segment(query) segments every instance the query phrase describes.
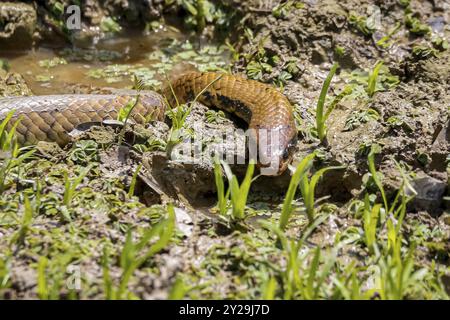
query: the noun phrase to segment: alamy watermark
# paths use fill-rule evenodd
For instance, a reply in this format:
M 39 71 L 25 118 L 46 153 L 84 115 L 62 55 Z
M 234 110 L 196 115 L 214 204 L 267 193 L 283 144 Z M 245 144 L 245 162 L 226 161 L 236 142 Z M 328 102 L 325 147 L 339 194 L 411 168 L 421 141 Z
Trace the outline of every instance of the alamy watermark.
M 66 273 L 70 276 L 66 279 L 66 285 L 67 289 L 72 290 L 77 290 L 77 291 L 81 290 L 81 278 L 82 274 L 81 273 L 81 267 L 77 265 L 68 265 L 66 269 Z
M 179 143 L 176 144 L 171 151 L 170 156 L 172 161 L 188 164 L 200 164 L 209 161 L 209 159 L 216 158 L 230 164 L 246 164 L 251 159 L 258 163 L 260 167 L 261 174 L 266 175 L 274 175 L 278 173 L 281 162 L 286 157 L 287 147 L 283 140 L 283 128 L 267 129 L 263 128 L 257 129 L 218 129 L 206 128 L 202 122 L 194 124 L 191 131 L 192 135 L 186 134 L 186 130 L 180 130 L 172 133 L 172 138 L 179 139 Z
M 65 16 L 66 26 L 68 30 L 81 30 L 81 9 L 79 5 L 69 5 L 65 10 Z

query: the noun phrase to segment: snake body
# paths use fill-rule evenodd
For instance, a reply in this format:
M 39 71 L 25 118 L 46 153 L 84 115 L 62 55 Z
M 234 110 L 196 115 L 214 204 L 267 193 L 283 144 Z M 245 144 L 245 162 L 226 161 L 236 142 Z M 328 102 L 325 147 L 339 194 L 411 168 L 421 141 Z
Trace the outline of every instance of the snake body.
M 279 135 L 278 144 L 269 138 L 268 147 L 265 154 L 280 160 L 276 173 L 280 174 L 286 169 L 296 137 L 296 132 L 292 108 L 287 98 L 270 86 L 262 83 L 227 74 L 190 72 L 180 76 L 171 82 L 172 89 L 167 88 L 162 92 L 167 98 L 171 106 L 175 106 L 177 99 L 180 104 L 191 101 L 202 92 L 197 101 L 211 107 L 213 106 L 235 114 L 247 122 L 250 128 L 259 131 L 263 129 L 276 131 Z M 31 144 L 41 140 L 48 141 L 53 141 L 63 145 L 70 141 L 69 133 L 79 125 L 88 122 L 100 122 L 106 119 L 116 119 L 118 110 L 125 106 L 133 99 L 133 95 L 105 95 L 89 94 L 85 95 L 76 94 L 72 95 L 59 95 L 0 98 L 0 119 L 4 117 L 10 110 L 15 109 L 14 118 L 22 117 L 16 129 L 19 142 Z M 164 118 L 165 105 L 161 96 L 155 93 L 145 93 L 140 95 L 139 103 L 133 110 L 132 117 L 137 123 L 141 122 L 150 115 L 156 120 L 160 120 Z
M 71 95 L 56 95 L 0 98 L 0 118 L 4 118 L 9 111 L 15 110 L 13 118 L 9 123 L 9 127 L 20 117 L 16 130 L 16 135 L 21 144 L 33 144 L 39 141 L 47 141 L 56 142 L 62 146 L 68 143 L 71 139 L 69 133 L 81 124 L 91 122 L 101 122 L 105 120 L 115 120 L 120 109 L 135 101 L 134 95 L 123 95 L 77 94 Z M 132 117 L 135 122 L 142 123 L 146 117 L 151 115 L 158 120 L 162 120 L 164 115 L 164 105 L 162 97 L 155 93 L 146 93 L 141 95 L 139 100 L 132 113 Z
M 250 129 L 254 129 L 254 135 L 259 147 L 258 160 L 268 164 L 276 163 L 275 174 L 281 174 L 287 167 L 292 157 L 296 142 L 297 134 L 293 112 L 293 108 L 286 97 L 270 85 L 233 75 L 210 72 L 203 73 L 197 72 L 189 72 L 179 77 L 171 83 L 172 88 L 165 88 L 164 95 L 168 98 L 170 105 L 174 106 L 177 102 L 174 96 L 175 93 L 179 104 L 195 99 L 207 106 L 219 108 L 236 115 L 248 123 Z M 260 138 L 265 139 L 265 143 L 264 147 Z

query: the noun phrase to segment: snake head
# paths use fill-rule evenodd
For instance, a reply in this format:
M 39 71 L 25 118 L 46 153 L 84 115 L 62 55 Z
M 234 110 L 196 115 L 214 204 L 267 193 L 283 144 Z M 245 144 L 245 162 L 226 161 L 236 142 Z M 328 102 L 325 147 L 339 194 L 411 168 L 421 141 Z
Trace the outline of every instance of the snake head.
M 294 154 L 296 150 L 297 140 L 297 135 L 296 135 L 285 145 L 280 158 L 280 162 L 278 170 L 278 175 L 282 174 L 288 167 L 288 166 L 292 161 Z
M 258 142 L 257 146 L 258 154 L 258 166 L 260 169 L 262 175 L 278 176 L 282 174 L 287 168 L 293 157 L 296 148 L 297 134 L 295 126 L 287 125 L 282 125 L 274 128 L 259 128 L 256 133 Z

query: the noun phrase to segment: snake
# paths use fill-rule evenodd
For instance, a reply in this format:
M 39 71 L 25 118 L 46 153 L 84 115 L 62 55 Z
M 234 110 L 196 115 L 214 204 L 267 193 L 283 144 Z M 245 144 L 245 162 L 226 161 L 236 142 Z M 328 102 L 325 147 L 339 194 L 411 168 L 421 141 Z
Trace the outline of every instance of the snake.
M 276 167 L 269 175 L 279 175 L 283 173 L 292 159 L 293 152 L 295 148 L 297 135 L 292 106 L 284 95 L 272 86 L 258 81 L 246 79 L 240 76 L 216 72 L 186 72 L 171 80 L 169 85 L 162 89 L 162 95 L 155 92 L 141 92 L 130 117 L 137 123 L 143 123 L 149 119 L 163 121 L 167 104 L 172 107 L 195 100 L 209 107 L 214 107 L 235 115 L 245 121 L 253 133 L 253 137 L 260 148 L 260 157 L 257 164 L 263 168 L 275 163 Z M 8 125 L 9 129 L 18 117 L 22 119 L 16 125 L 16 135 L 20 144 L 34 144 L 40 141 L 56 142 L 62 147 L 71 141 L 70 132 L 83 123 L 100 122 L 109 119 L 116 120 L 119 111 L 130 103 L 137 96 L 132 94 L 63 94 L 57 95 L 15 97 L 0 98 L 0 119 L 4 119 L 10 110 L 15 110 L 12 118 Z M 267 133 L 263 139 L 261 132 Z M 266 146 L 261 148 L 262 140 Z

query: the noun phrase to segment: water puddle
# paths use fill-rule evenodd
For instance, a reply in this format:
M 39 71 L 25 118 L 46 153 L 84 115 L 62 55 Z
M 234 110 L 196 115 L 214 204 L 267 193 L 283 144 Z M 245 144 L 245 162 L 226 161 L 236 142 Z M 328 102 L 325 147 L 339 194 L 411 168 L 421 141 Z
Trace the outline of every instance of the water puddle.
M 5 59 L 9 63 L 10 71 L 22 74 L 33 93 L 37 95 L 67 93 L 67 86 L 73 84 L 90 85 L 98 87 L 133 88 L 136 78 L 145 89 L 158 89 L 165 78 L 164 74 L 170 72 L 174 65 L 184 61 L 192 63 L 201 71 L 225 70 L 229 60 L 229 53 L 227 47 L 210 44 L 201 45 L 188 39 L 182 33 L 169 29 L 145 35 L 141 32 L 129 32 L 116 37 L 99 41 L 95 46 L 88 48 L 82 48 L 69 46 L 63 47 L 53 46 L 49 44 L 27 51 L 0 51 L 0 59 Z

